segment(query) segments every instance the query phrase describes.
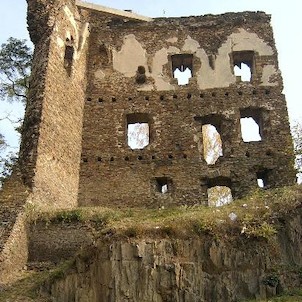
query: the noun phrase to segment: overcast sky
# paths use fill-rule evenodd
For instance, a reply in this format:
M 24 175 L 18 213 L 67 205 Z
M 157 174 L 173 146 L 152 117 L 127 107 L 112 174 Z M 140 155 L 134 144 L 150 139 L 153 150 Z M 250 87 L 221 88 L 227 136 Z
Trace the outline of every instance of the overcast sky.
M 302 66 L 302 59 L 301 55 L 302 49 L 302 19 L 301 15 L 302 7 L 302 0 L 289 0 L 285 1 L 277 0 L 190 0 L 186 1 L 180 0 L 110 0 L 94 0 L 93 3 L 120 9 L 131 9 L 135 12 L 144 15 L 152 17 L 186 16 L 193 15 L 216 14 L 228 12 L 251 11 L 264 11 L 272 15 L 272 24 L 279 56 L 279 66 L 283 75 L 286 97 L 291 121 L 299 119 L 302 120 L 302 98 L 299 92 L 299 87 L 302 87 L 302 78 L 301 74 Z M 26 27 L 26 0 L 1 0 L 0 13 L 0 43 L 5 42 L 9 36 L 24 39 L 29 39 Z M 0 132 L 7 132 L 10 125 L 2 122 L 0 125 Z M 0 118 L 4 111 L 12 111 L 0 103 Z M 15 146 L 18 144 L 16 139 L 9 137 L 9 143 Z

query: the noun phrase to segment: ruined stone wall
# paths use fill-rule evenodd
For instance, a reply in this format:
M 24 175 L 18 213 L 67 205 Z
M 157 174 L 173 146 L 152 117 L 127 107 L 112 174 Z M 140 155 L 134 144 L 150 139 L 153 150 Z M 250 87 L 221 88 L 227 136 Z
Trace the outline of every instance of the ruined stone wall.
M 26 111 L 20 156 L 24 180 L 34 189 L 33 202 L 42 206 L 63 208 L 76 206 L 79 174 L 79 167 L 81 148 L 83 104 L 85 87 L 86 53 L 86 39 L 89 33 L 87 24 L 81 21 L 74 1 L 40 1 L 28 0 L 28 20 L 31 37 L 35 45 L 35 49 L 29 100 Z
M 27 262 L 28 251 L 27 246 L 27 239 L 26 216 L 24 207 L 28 197 L 29 193 L 26 187 L 22 183 L 18 176 L 14 173 L 10 178 L 5 181 L 3 186 L 0 191 L 0 285 L 8 282 L 14 278 L 23 269 Z
M 302 262 L 301 254 L 302 244 L 301 213 L 291 213 L 289 219 L 283 220 L 276 238 L 269 240 L 238 237 L 230 242 L 208 236 L 187 239 L 167 238 L 146 238 L 142 239 L 128 238 L 124 240 L 105 239 L 101 238 L 92 246 L 77 256 L 74 264 L 70 270 L 64 274 L 61 280 L 50 281 L 47 289 L 54 300 L 66 302 L 75 301 L 144 301 L 148 302 L 173 301 L 183 302 L 188 301 L 244 301 L 250 299 L 267 299 L 290 289 L 301 287 L 301 279 L 299 273 Z
M 264 175 L 267 188 L 294 183 L 293 156 L 285 99 L 282 93 L 283 85 L 277 61 L 277 53 L 270 24 L 270 17 L 263 13 L 230 13 L 219 16 L 155 19 L 150 22 L 139 22 L 86 10 L 91 29 L 88 56 L 88 84 L 85 103 L 80 176 L 79 201 L 80 205 L 133 206 L 163 206 L 179 204 L 207 204 L 207 188 L 216 185 L 229 185 L 235 198 L 243 196 L 257 187 L 257 178 Z M 208 165 L 204 159 L 202 132 L 202 124 L 211 124 L 220 130 L 224 155 L 213 165 Z M 129 117 L 147 121 L 150 129 L 150 144 L 144 148 L 132 150 L 127 143 L 127 121 Z M 193 75 L 188 85 L 179 86 L 172 72 L 174 56 L 178 54 L 190 55 Z M 242 142 L 239 117 L 252 116 L 261 124 L 262 141 L 257 142 Z M 233 66 L 239 59 L 249 61 L 252 71 L 251 82 L 242 82 L 234 75 Z M 168 184 L 168 192 L 164 194 L 157 188 L 162 180 Z
M 92 244 L 95 241 L 94 234 L 98 228 L 93 224 L 89 224 L 63 221 L 55 223 L 50 221 L 46 222 L 37 221 L 37 222 L 28 226 L 28 236 L 30 239 L 28 243 L 28 263 L 46 262 L 59 263 L 67 259 L 71 258 L 82 249 Z

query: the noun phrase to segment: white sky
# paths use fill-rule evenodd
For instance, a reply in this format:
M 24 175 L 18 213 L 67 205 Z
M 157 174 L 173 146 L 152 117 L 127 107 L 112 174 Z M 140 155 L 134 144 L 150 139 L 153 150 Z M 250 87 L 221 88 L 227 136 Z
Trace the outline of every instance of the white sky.
M 178 0 L 126 0 L 91 0 L 90 2 L 120 9 L 131 9 L 135 12 L 144 15 L 152 17 L 186 16 L 193 15 L 216 14 L 232 11 L 236 12 L 248 10 L 253 11 L 264 11 L 272 15 L 272 24 L 277 47 L 279 55 L 279 64 L 283 77 L 286 97 L 288 103 L 289 113 L 291 121 L 300 119 L 302 121 L 302 97 L 300 96 L 299 89 L 302 84 L 302 78 L 301 74 L 302 66 L 301 54 L 302 48 L 302 20 L 301 16 L 302 8 L 302 0 L 211 0 L 192 0 L 188 1 Z M 0 0 L 0 43 L 5 42 L 9 36 L 24 39 L 29 39 L 26 28 L 26 0 Z M 8 132 L 9 125 L 0 122 L 0 132 Z M 4 104 L 0 102 L 0 118 L 5 110 L 10 112 L 15 109 L 4 109 Z M 18 141 L 10 135 L 8 138 L 9 143 L 16 146 Z

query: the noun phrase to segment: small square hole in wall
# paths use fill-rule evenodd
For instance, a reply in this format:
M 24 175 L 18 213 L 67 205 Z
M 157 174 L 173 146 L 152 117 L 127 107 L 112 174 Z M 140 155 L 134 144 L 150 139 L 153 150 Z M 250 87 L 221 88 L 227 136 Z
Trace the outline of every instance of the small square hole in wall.
M 172 183 L 171 179 L 170 179 L 166 177 L 159 177 L 155 179 L 156 189 L 156 191 L 162 194 L 165 194 L 171 192 L 171 189 Z
M 268 170 L 263 170 L 259 172 L 258 171 L 256 175 L 257 177 L 257 183 L 258 187 L 263 189 L 267 188 L 268 182 Z

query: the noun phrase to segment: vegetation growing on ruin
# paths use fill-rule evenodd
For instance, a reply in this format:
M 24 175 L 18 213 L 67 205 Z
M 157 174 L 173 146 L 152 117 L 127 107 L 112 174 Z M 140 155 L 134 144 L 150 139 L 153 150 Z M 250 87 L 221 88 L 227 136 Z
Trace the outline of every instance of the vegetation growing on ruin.
M 21 40 L 16 38 L 10 37 L 7 41 L 0 46 L 0 103 L 6 101 L 13 103 L 14 105 L 17 103 L 25 105 L 27 99 L 29 86 L 30 72 L 32 61 L 32 51 L 25 40 Z M 3 128 L 0 128 L 0 186 L 6 177 L 10 175 L 15 164 L 16 164 L 18 155 L 16 151 L 11 149 L 11 151 L 6 154 L 2 151 L 6 151 L 9 146 L 5 139 L 5 132 Z M 10 113 L 5 113 L 4 111 L 0 111 L 0 121 L 5 120 L 13 124 L 16 132 L 20 133 L 23 116 L 16 118 Z M 12 106 L 12 112 L 16 111 Z
M 283 218 L 290 217 L 301 207 L 302 186 L 297 185 L 292 187 L 270 190 L 259 190 L 245 199 L 235 201 L 230 204 L 220 207 L 184 206 L 176 208 L 144 209 L 133 208 L 117 209 L 102 208 L 98 207 L 92 208 L 80 208 L 72 210 L 41 212 L 32 206 L 27 205 L 27 213 L 30 223 L 63 224 L 81 223 L 95 226 L 97 236 L 116 239 L 132 237 L 146 237 L 150 236 L 173 237 L 177 236 L 183 238 L 195 236 L 210 235 L 222 240 L 232 240 L 236 238 L 253 238 L 257 240 L 272 240 L 277 231 Z M 0 301 L 33 301 L 44 302 L 49 301 L 46 293 L 41 292 L 42 287 L 46 292 L 48 287 L 56 279 L 64 278 L 70 271 L 74 263 L 74 258 L 52 269 L 38 272 L 26 271 L 20 280 L 4 290 L 0 292 Z M 278 302 L 297 302 L 302 301 L 302 290 L 296 290 L 265 301 Z M 302 272 L 301 268 L 282 268 L 279 273 L 277 268 L 275 273 L 267 276 L 263 280 L 263 284 L 270 284 L 278 281 L 280 272 L 298 270 L 298 275 Z
M 301 289 L 297 289 L 290 292 L 287 292 L 279 296 L 272 298 L 264 300 L 249 300 L 249 302 L 287 302 L 301 302 L 302 300 L 302 291 Z M 246 302 L 248 302 L 247 300 Z
M 158 236 L 170 237 L 169 236 L 184 238 L 206 234 L 220 238 L 229 239 L 240 236 L 251 238 L 260 238 L 269 239 L 277 232 L 279 225 L 279 220 L 285 215 L 297 210 L 301 205 L 301 198 L 302 190 L 301 186 L 297 185 L 296 186 L 270 190 L 257 190 L 251 195 L 244 199 L 234 201 L 230 204 L 220 207 L 188 206 L 184 205 L 180 207 L 152 209 L 134 208 L 116 209 L 100 207 L 91 207 L 79 208 L 72 210 L 45 212 L 39 212 L 33 206 L 28 206 L 27 211 L 29 219 L 33 222 L 42 221 L 46 223 L 70 223 L 77 222 L 94 224 L 100 231 L 99 235 L 135 237 Z
M 63 262 L 56 267 L 46 271 L 27 271 L 23 272 L 23 276 L 16 282 L 12 285 L 8 286 L 5 288 L 0 289 L 0 302 L 29 302 L 33 301 L 40 302 L 48 302 L 52 301 L 48 296 L 46 292 L 41 292 L 41 286 L 47 289 L 47 284 L 50 284 L 57 279 L 63 278 L 65 274 L 69 269 L 74 262 L 74 259 Z

